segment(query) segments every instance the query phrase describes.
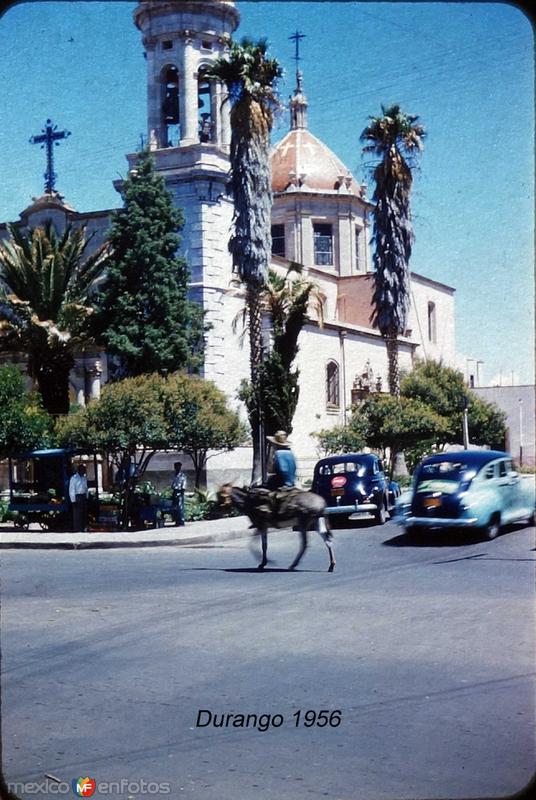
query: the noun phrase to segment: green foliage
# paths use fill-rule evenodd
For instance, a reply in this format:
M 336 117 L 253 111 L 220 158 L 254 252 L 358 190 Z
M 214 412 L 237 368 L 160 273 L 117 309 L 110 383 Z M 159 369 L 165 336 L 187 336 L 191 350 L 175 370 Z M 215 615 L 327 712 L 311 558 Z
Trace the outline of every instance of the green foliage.
M 182 214 L 175 208 L 161 176 L 156 174 L 151 156 L 146 152 L 141 155 L 135 170 L 130 173 L 123 185 L 124 208 L 115 213 L 110 233 L 113 256 L 107 271 L 107 277 L 99 293 L 94 326 L 97 335 L 110 354 L 115 356 L 119 364 L 115 377 L 134 376 L 149 372 L 171 372 L 183 368 L 198 369 L 202 362 L 203 340 L 202 312 L 199 305 L 189 300 L 187 294 L 189 274 L 185 261 L 176 255 L 181 240 L 178 234 L 183 225 Z
M 395 453 L 403 451 L 410 454 L 409 461 L 414 450 L 417 458 L 418 448 L 431 449 L 432 445 L 445 431 L 445 420 L 420 401 L 403 397 L 398 398 L 389 394 L 380 393 L 371 395 L 354 408 L 348 424 L 315 434 L 326 455 L 340 453 L 361 451 L 366 445 L 384 455 L 389 447 L 392 458 Z
M 13 365 L 0 366 L 0 458 L 48 445 L 53 425 L 53 420 L 43 408 L 41 399 L 38 394 L 26 391 L 23 377 L 19 369 Z
M 361 134 L 361 140 L 366 143 L 363 152 L 375 154 L 380 159 L 373 171 L 374 187 L 373 233 L 372 240 L 374 244 L 373 262 L 375 270 L 375 287 L 373 297 L 373 323 L 387 340 L 389 359 L 389 389 L 395 396 L 399 394 L 397 336 L 405 332 L 410 301 L 410 286 L 409 263 L 411 255 L 413 237 L 410 198 L 413 178 L 409 158 L 421 150 L 425 132 L 416 115 L 405 114 L 397 104 L 388 108 L 382 107 L 382 116 L 370 118 L 371 122 Z
M 74 362 L 73 353 L 91 341 L 90 322 L 93 312 L 92 297 L 96 284 L 106 267 L 108 254 L 107 246 L 103 245 L 90 255 L 85 252 L 92 237 L 85 238 L 85 228 L 73 230 L 69 225 L 61 235 L 51 222 L 25 233 L 15 226 L 9 226 L 11 240 L 0 244 L 0 352 L 27 352 L 29 373 L 36 381 L 47 411 L 56 414 L 69 412 L 68 377 Z
M 164 415 L 168 438 L 168 447 L 189 454 L 194 465 L 196 486 L 199 486 L 202 471 L 205 466 L 210 451 L 225 452 L 245 443 L 247 435 L 246 430 L 237 414 L 228 407 L 226 396 L 213 383 L 192 375 L 177 374 L 170 377 L 165 386 Z
M 365 447 L 367 442 L 368 428 L 367 421 L 364 415 L 354 412 L 347 426 L 337 426 L 333 428 L 320 431 L 314 435 L 317 437 L 324 456 L 355 452 L 359 452 Z
M 3 522 L 13 521 L 17 519 L 18 513 L 16 512 L 9 511 L 9 501 L 0 499 L 0 523 Z
M 299 397 L 299 370 L 292 367 L 299 350 L 298 338 L 307 320 L 309 306 L 313 305 L 318 317 L 322 323 L 322 302 L 318 286 L 315 282 L 300 277 L 290 280 L 288 276 L 292 273 L 301 273 L 302 266 L 293 262 L 284 276 L 270 269 L 268 282 L 261 295 L 262 310 L 270 317 L 272 328 L 272 348 L 259 369 L 261 399 L 264 412 L 265 434 L 272 435 L 278 430 L 284 430 L 288 433 L 292 432 L 293 420 Z M 251 383 L 243 380 L 239 392 L 239 397 L 246 405 L 253 430 L 257 411 L 256 400 Z
M 468 414 L 469 436 L 471 443 L 500 449 L 504 447 L 506 415 L 494 404 L 486 402 L 467 387 L 461 372 L 434 361 L 418 361 L 411 373 L 404 377 L 401 383 L 401 391 L 404 396 L 422 401 L 445 419 L 446 424 L 444 436 L 438 444 L 462 442 L 462 425 L 463 409 L 467 398 L 468 406 Z
M 138 466 L 138 476 L 142 475 L 152 455 L 158 450 L 167 449 L 168 438 L 164 414 L 163 396 L 165 380 L 157 374 L 137 376 L 106 385 L 103 390 L 101 397 L 75 413 L 58 421 L 56 431 L 57 442 L 59 446 L 87 447 L 107 453 L 117 466 L 126 458 Z
M 101 397 L 76 413 L 58 421 L 56 431 L 57 445 L 86 447 L 107 453 L 117 467 L 127 462 L 136 466 L 137 481 L 141 479 L 153 455 L 158 451 L 175 450 L 187 453 L 194 462 L 197 480 L 207 460 L 209 450 L 226 451 L 242 444 L 245 438 L 245 430 L 237 414 L 228 408 L 225 396 L 214 384 L 196 376 L 177 373 L 166 379 L 156 374 L 136 376 L 104 386 Z

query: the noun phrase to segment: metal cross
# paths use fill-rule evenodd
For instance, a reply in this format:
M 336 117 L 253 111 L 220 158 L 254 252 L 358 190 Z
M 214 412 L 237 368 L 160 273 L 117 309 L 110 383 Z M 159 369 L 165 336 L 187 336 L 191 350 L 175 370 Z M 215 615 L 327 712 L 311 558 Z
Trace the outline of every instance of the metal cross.
M 294 34 L 289 37 L 289 40 L 295 40 L 295 55 L 294 59 L 296 62 L 296 68 L 298 68 L 298 63 L 300 59 L 299 50 L 299 44 L 300 40 L 306 38 L 306 36 L 297 30 Z
M 42 135 L 32 136 L 28 142 L 41 145 L 42 150 L 46 145 L 47 157 L 47 168 L 44 174 L 45 182 L 45 193 L 51 193 L 54 189 L 56 177 L 53 167 L 53 144 L 59 145 L 59 140 L 67 138 L 70 134 L 68 130 L 61 131 L 57 131 L 57 126 L 53 125 L 49 118 L 46 122 L 46 127 L 42 129 Z

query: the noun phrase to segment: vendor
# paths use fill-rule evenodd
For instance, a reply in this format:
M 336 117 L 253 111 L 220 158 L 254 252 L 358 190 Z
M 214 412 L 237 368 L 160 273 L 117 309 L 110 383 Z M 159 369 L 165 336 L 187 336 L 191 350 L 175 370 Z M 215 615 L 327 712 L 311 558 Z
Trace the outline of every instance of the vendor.
M 85 464 L 79 463 L 74 474 L 72 476 L 69 483 L 69 495 L 72 506 L 73 528 L 74 532 L 86 531 L 88 524 L 88 510 L 87 506 L 88 488 Z

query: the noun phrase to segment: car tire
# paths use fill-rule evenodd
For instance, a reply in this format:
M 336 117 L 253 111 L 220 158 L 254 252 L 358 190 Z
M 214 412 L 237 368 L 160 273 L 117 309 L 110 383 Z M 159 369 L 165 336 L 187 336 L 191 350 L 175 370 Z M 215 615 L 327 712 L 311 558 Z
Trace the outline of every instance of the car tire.
M 536 527 L 536 510 L 532 512 L 532 514 L 527 518 L 526 523 L 527 527 Z
M 382 525 L 386 522 L 387 516 L 386 503 L 384 497 L 382 497 L 381 504 L 377 509 L 375 513 L 375 521 L 377 525 Z
M 490 541 L 494 539 L 499 535 L 500 531 L 500 514 L 493 514 L 487 524 L 484 528 L 484 533 L 486 540 Z

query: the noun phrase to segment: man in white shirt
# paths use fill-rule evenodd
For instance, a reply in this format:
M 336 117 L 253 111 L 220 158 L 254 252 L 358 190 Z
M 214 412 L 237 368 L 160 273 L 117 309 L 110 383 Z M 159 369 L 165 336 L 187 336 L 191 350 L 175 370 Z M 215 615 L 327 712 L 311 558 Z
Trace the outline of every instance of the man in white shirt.
M 73 532 L 87 531 L 87 505 L 88 487 L 86 475 L 86 466 L 80 462 L 77 467 L 76 471 L 72 476 L 69 483 L 69 495 L 72 506 L 73 520 Z

